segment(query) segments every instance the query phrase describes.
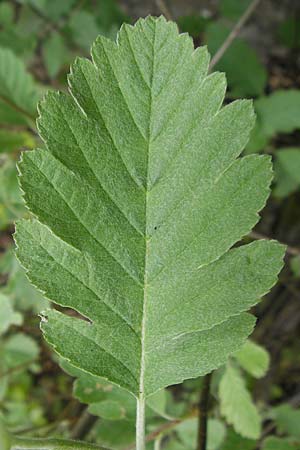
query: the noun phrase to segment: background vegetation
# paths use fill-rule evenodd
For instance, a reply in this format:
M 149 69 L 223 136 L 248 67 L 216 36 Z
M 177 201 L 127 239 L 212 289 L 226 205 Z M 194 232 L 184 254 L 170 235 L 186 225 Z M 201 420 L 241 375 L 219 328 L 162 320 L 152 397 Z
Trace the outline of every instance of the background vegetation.
M 134 448 L 135 401 L 128 393 L 98 378 L 89 376 L 59 360 L 41 337 L 37 313 L 47 307 L 48 303 L 28 282 L 14 255 L 13 244 L 14 221 L 29 214 L 26 210 L 18 187 L 16 163 L 22 151 L 43 145 L 38 136 L 35 123 L 37 102 L 48 89 L 65 90 L 70 62 L 78 55 L 87 55 L 91 44 L 99 33 L 114 38 L 122 22 L 132 23 L 139 15 L 162 14 L 177 21 L 180 30 L 191 34 L 196 46 L 206 44 L 214 58 L 214 69 L 226 72 L 229 86 L 226 103 L 238 97 L 253 98 L 258 121 L 245 151 L 272 154 L 275 176 L 270 199 L 262 214 L 262 220 L 247 241 L 262 237 L 275 238 L 288 245 L 286 263 L 278 284 L 254 311 L 259 321 L 251 341 L 222 368 L 206 379 L 190 380 L 155 395 L 149 403 L 147 413 L 149 449 L 187 450 L 196 448 L 198 415 L 208 408 L 208 450 L 279 450 L 300 449 L 300 148 L 300 6 L 298 0 L 281 2 L 262 0 L 174 1 L 52 0 L 21 0 L 16 1 L 0 1 L 0 408 L 0 416 L 11 431 L 20 435 L 36 437 L 59 436 L 86 439 L 112 448 L 127 449 Z M 256 8 L 240 31 L 236 24 L 254 2 Z M 210 397 L 200 395 L 205 385 L 210 388 Z M 230 45 L 226 51 L 217 54 L 225 40 Z M 234 28 L 234 41 L 227 38 Z

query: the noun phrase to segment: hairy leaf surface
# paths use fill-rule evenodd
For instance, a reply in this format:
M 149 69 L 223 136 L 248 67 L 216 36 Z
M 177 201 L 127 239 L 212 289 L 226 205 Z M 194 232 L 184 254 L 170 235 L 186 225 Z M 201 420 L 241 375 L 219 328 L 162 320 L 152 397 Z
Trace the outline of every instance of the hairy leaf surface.
M 71 95 L 50 92 L 40 106 L 39 130 L 47 149 L 26 152 L 20 165 L 21 183 L 27 204 L 37 219 L 21 221 L 17 228 L 18 255 L 32 282 L 57 304 L 76 310 L 86 319 L 71 317 L 55 310 L 48 312 L 41 325 L 47 340 L 60 354 L 74 365 L 94 375 L 104 377 L 137 395 L 141 393 L 147 396 L 166 386 L 207 373 L 225 362 L 228 355 L 238 350 L 252 330 L 256 320 L 246 312 L 274 284 L 282 263 L 283 247 L 275 242 L 262 241 L 231 249 L 258 221 L 258 211 L 265 205 L 272 176 L 270 158 L 256 155 L 237 159 L 247 142 L 254 120 L 252 105 L 250 101 L 237 101 L 221 109 L 226 86 L 224 75 L 219 73 L 207 75 L 209 57 L 204 47 L 194 50 L 192 40 L 185 34 L 179 34 L 176 25 L 161 18 L 148 17 L 137 22 L 135 26 L 122 26 L 116 43 L 99 36 L 92 49 L 92 61 L 78 58 L 72 67 L 69 82 Z

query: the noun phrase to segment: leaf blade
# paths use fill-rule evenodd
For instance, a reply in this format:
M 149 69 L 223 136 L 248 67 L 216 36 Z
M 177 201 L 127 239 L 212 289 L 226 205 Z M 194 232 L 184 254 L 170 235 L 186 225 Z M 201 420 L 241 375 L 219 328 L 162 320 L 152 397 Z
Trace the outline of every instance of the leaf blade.
M 273 242 L 259 243 L 230 250 L 255 224 L 268 196 L 272 174 L 269 158 L 254 155 L 237 159 L 248 139 L 254 118 L 252 104 L 240 101 L 221 109 L 225 88 L 224 75 L 206 75 L 209 59 L 205 49 L 195 49 L 188 35 L 179 35 L 176 26 L 162 18 L 148 18 L 137 21 L 135 26 L 123 26 L 115 43 L 103 38 L 97 40 L 92 49 L 93 62 L 79 58 L 73 65 L 69 81 L 71 96 L 51 92 L 40 105 L 39 130 L 47 148 L 26 153 L 20 165 L 21 183 L 26 202 L 36 219 L 19 223 L 17 227 L 18 256 L 34 284 L 56 303 L 81 313 L 82 319 L 53 311 L 47 312 L 42 327 L 47 339 L 65 359 L 85 371 L 108 379 L 135 394 L 149 396 L 165 386 L 206 373 L 224 363 L 227 357 L 241 346 L 253 329 L 255 319 L 244 312 L 272 287 L 282 264 L 283 247 Z M 218 299 L 220 292 L 212 288 L 209 298 L 201 299 L 201 284 L 214 285 L 214 277 L 223 284 L 225 296 Z M 196 314 L 182 304 L 182 324 L 177 316 L 184 299 L 192 300 Z M 242 259 L 244 280 L 237 275 Z M 222 311 L 221 300 L 227 300 L 227 306 Z M 231 271 L 226 271 L 231 259 Z M 193 356 L 201 354 L 201 361 Z

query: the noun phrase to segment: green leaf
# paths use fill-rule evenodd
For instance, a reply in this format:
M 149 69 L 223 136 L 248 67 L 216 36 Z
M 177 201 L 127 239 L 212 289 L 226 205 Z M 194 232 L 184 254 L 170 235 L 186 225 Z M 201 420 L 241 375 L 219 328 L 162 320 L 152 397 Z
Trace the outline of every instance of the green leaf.
M 172 439 L 173 440 L 168 440 L 164 446 L 164 450 L 186 450 L 185 446 L 180 442 L 178 440 Z
M 300 450 L 300 443 L 297 443 L 292 440 L 288 438 L 287 439 L 274 437 L 269 437 L 264 441 L 263 445 L 262 450 Z
M 19 4 L 20 3 L 27 5 L 26 4 L 30 5 L 39 10 L 43 11 L 43 10 L 46 6 L 48 0 L 19 0 Z
M 32 310 L 30 311 L 40 312 L 49 306 L 49 302 L 44 298 L 38 290 L 31 285 L 27 278 L 24 270 L 20 265 L 15 256 L 14 251 L 10 250 L 5 252 L 5 254 L 0 261 L 0 274 L 7 276 L 7 284 L 2 288 L 3 293 L 9 297 L 16 309 L 23 311 Z
M 182 16 L 178 18 L 177 22 L 179 27 L 182 32 L 186 32 L 190 34 L 193 38 L 198 38 L 205 29 L 208 23 L 209 23 L 209 19 L 200 15 L 192 14 L 193 15 Z
M 18 0 L 25 5 L 29 5 L 36 10 L 53 21 L 57 21 L 60 17 L 69 13 L 76 0 L 66 0 L 62 1 L 58 0 Z
M 237 38 L 226 51 L 224 55 L 216 65 L 216 69 L 226 72 L 231 97 L 250 96 L 257 96 L 263 93 L 267 80 L 267 73 L 262 63 L 260 62 L 256 53 L 244 40 Z M 206 36 L 206 41 L 211 54 L 215 54 L 229 34 L 230 29 L 217 22 L 215 22 L 207 27 Z
M 88 374 L 81 373 L 83 374 L 76 380 L 74 387 L 74 394 L 81 402 L 89 404 L 89 409 L 90 413 L 109 420 L 122 420 L 120 419 L 134 420 L 136 412 L 135 398 L 131 394 L 124 390 L 107 382 L 99 377 L 94 377 Z
M 271 94 L 272 95 L 262 97 L 255 101 L 254 105 L 257 116 L 257 125 L 253 132 L 249 143 L 247 147 L 253 151 L 258 151 L 263 149 L 271 138 L 277 134 L 282 133 L 290 133 L 300 128 L 300 90 L 291 89 L 289 90 L 279 90 Z
M 289 404 L 283 404 L 277 407 L 272 408 L 272 416 L 276 424 L 280 431 L 287 434 L 300 440 L 300 431 L 299 427 L 300 419 L 300 409 L 296 409 L 292 408 Z
M 12 51 L 8 49 L 0 48 L 0 114 L 1 122 L 19 124 L 26 124 L 28 119 L 34 119 L 35 115 L 36 105 L 38 98 L 37 90 L 33 79 L 26 69 L 22 61 L 16 57 Z
M 243 347 L 235 354 L 235 356 L 242 368 L 248 372 L 248 373 L 256 378 L 260 378 L 264 376 L 268 369 L 270 361 L 270 357 L 268 352 L 261 346 L 253 342 L 254 341 L 247 340 Z
M 76 0 L 63 0 L 65 1 L 57 0 L 30 0 L 33 1 L 40 1 L 41 3 L 40 9 L 43 13 L 45 15 L 51 19 L 53 21 L 58 21 L 61 16 L 69 14 L 73 5 L 75 4 Z
M 0 229 L 4 228 L 15 220 L 19 218 L 24 216 L 25 210 L 23 199 L 22 199 L 18 183 L 17 174 L 16 164 L 13 160 L 7 159 L 1 167 L 0 165 Z
M 184 444 L 184 448 L 188 450 L 193 450 L 195 447 L 197 442 L 198 428 L 198 421 L 197 417 L 192 419 L 189 419 L 182 422 L 176 427 L 176 431 L 179 437 L 181 442 Z M 208 422 L 207 450 L 217 450 L 220 446 L 224 440 L 226 432 L 224 424 L 220 421 L 216 419 L 209 419 Z
M 37 42 L 36 36 L 32 32 L 28 33 L 25 32 L 22 26 L 18 23 L 7 27 L 0 31 L 0 47 L 4 48 L 9 49 L 16 55 L 22 57 L 22 60 L 27 60 L 32 57 L 32 54 L 36 46 Z
M 113 421 L 109 420 L 101 419 L 101 426 L 96 427 L 94 434 L 96 438 L 96 442 L 111 449 L 124 449 L 124 446 L 128 446 L 134 442 L 135 436 L 135 423 L 122 420 L 118 421 Z
M 295 277 L 299 277 L 300 275 L 300 255 L 296 255 L 296 256 L 290 258 L 290 267 Z
M 266 135 L 263 129 L 259 120 L 260 119 L 258 119 L 252 131 L 250 140 L 249 141 L 244 152 L 244 154 L 248 154 L 257 153 L 263 150 L 267 147 L 269 141 L 269 137 L 267 136 Z
M 239 18 L 245 11 L 250 4 L 252 0 L 221 0 L 220 3 L 220 11 L 221 15 L 230 19 L 235 20 L 239 19 Z
M 224 443 L 221 447 L 220 450 L 255 450 L 256 448 L 257 441 L 248 439 L 242 437 L 231 429 L 230 428 L 227 432 L 226 439 Z
M 13 23 L 14 17 L 14 8 L 12 4 L 9 3 L 11 2 L 6 1 L 2 1 L 0 5 L 0 22 L 1 26 L 5 27 L 10 25 Z
M 22 333 L 16 333 L 11 336 L 4 341 L 1 345 L 0 354 L 5 366 L 11 368 L 21 365 L 29 363 L 37 358 L 39 354 L 39 349 L 38 345 L 33 338 L 29 336 Z
M 20 313 L 14 311 L 11 301 L 8 297 L 0 293 L 0 335 L 5 333 L 11 325 L 20 325 L 22 322 L 22 317 Z
M 32 135 L 27 132 L 14 131 L 10 130 L 0 129 L 0 153 L 4 153 L 11 152 L 18 150 L 25 147 L 32 149 L 35 145 L 35 141 Z
M 97 4 L 99 13 L 97 16 L 97 22 L 100 26 L 106 33 L 110 33 L 113 28 L 114 30 L 117 26 L 117 30 L 123 22 L 128 22 L 130 18 L 126 16 L 120 7 L 119 3 L 115 0 L 109 0 L 111 1 L 103 0 L 97 0 Z
M 11 450 L 12 440 L 11 442 L 11 437 L 7 430 L 1 418 L 0 419 L 0 446 L 1 450 Z
M 106 381 L 102 378 L 90 375 L 70 365 L 65 360 L 61 360 L 60 365 L 68 374 L 77 378 L 74 383 L 73 392 L 74 396 L 81 402 L 89 405 L 89 412 L 93 414 L 108 420 L 120 420 L 125 419 L 131 421 L 135 421 L 136 409 L 136 403 L 134 397 L 127 391 Z M 160 416 L 165 417 L 166 398 L 164 389 L 153 395 L 148 398 L 147 403 L 148 408 L 146 412 L 148 417 L 153 416 L 153 412 Z
M 95 426 L 91 433 L 91 437 L 98 443 L 113 448 L 124 448 L 124 445 L 130 444 L 134 441 L 135 435 L 135 423 L 134 421 L 136 408 L 135 399 L 131 394 L 124 390 L 107 382 L 103 378 L 92 376 L 71 365 L 65 359 L 60 359 L 60 365 L 68 374 L 77 378 L 74 384 L 74 388 L 73 393 L 81 402 L 89 404 L 89 412 L 94 415 L 101 417 L 101 426 Z
M 38 219 L 20 221 L 17 226 L 18 255 L 32 282 L 56 303 L 75 309 L 88 320 L 72 317 L 54 310 L 45 314 L 42 325 L 46 339 L 60 354 L 74 365 L 94 375 L 103 377 L 138 396 L 140 391 L 147 397 L 165 387 L 209 372 L 225 362 L 229 354 L 236 352 L 251 332 L 256 320 L 246 312 L 273 285 L 282 266 L 283 246 L 273 241 L 261 241 L 229 250 L 233 245 L 249 232 L 258 219 L 257 211 L 263 207 L 269 194 L 269 185 L 272 177 L 270 158 L 257 155 L 236 159 L 246 144 L 254 119 L 251 102 L 237 101 L 221 109 L 225 88 L 224 76 L 220 74 L 207 75 L 208 57 L 205 47 L 194 50 L 191 37 L 179 34 L 175 24 L 149 17 L 138 21 L 134 27 L 126 25 L 121 28 L 117 44 L 103 37 L 98 38 L 92 49 L 93 62 L 78 58 L 73 66 L 69 80 L 72 95 L 50 92 L 40 106 L 39 131 L 48 149 L 25 152 L 20 166 L 22 187 L 28 207 Z
M 79 47 L 89 51 L 92 44 L 98 35 L 100 30 L 98 25 L 94 14 L 88 12 L 83 10 L 80 10 L 72 15 L 68 23 L 68 28 L 69 28 L 74 41 Z
M 273 192 L 275 196 L 282 198 L 285 197 L 299 189 L 300 185 L 300 148 L 282 148 L 276 151 L 276 157 L 274 166 L 275 172 L 275 177 L 276 185 Z
M 148 398 L 147 403 L 148 407 L 154 412 L 158 415 L 167 419 L 171 419 L 171 417 L 167 414 L 166 410 L 167 404 L 167 398 L 166 391 L 167 390 L 163 389 L 154 394 Z
M 243 380 L 238 370 L 231 365 L 227 364 L 225 372 L 221 380 L 219 388 L 220 406 L 222 415 L 226 418 L 227 422 L 233 426 L 236 432 L 249 439 L 258 439 L 261 431 L 261 419 L 255 405 L 252 401 L 250 394 L 246 388 Z
M 278 32 L 278 36 L 281 42 L 286 46 L 292 49 L 296 49 L 300 47 L 300 22 L 296 16 L 294 17 L 290 17 L 285 20 L 280 24 Z
M 67 49 L 65 45 L 64 40 L 59 33 L 52 33 L 46 41 L 43 48 L 43 56 L 46 68 L 51 78 L 55 78 L 58 73 L 68 58 L 68 54 Z
M 255 105 L 255 109 L 258 116 L 258 120 L 262 123 L 263 129 L 268 136 L 271 136 L 275 133 L 290 133 L 295 130 L 300 128 L 300 90 L 291 89 L 289 90 L 279 90 L 268 96 L 256 100 Z

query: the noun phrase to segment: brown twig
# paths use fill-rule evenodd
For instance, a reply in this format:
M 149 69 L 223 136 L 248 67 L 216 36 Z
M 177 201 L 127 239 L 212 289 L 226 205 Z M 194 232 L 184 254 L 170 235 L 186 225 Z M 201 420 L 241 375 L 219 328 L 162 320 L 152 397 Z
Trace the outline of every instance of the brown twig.
M 163 15 L 164 15 L 167 20 L 173 20 L 173 16 L 164 0 L 156 0 L 156 4 L 159 9 Z
M 257 7 L 261 0 L 253 0 L 252 2 L 237 22 L 222 45 L 213 57 L 210 63 L 210 69 L 212 69 L 219 61 L 227 50 L 238 35 L 245 24 Z
M 207 450 L 207 432 L 208 412 L 208 408 L 210 389 L 212 373 L 206 375 L 203 379 L 203 385 L 201 391 L 199 402 L 198 428 L 198 433 L 197 450 Z

